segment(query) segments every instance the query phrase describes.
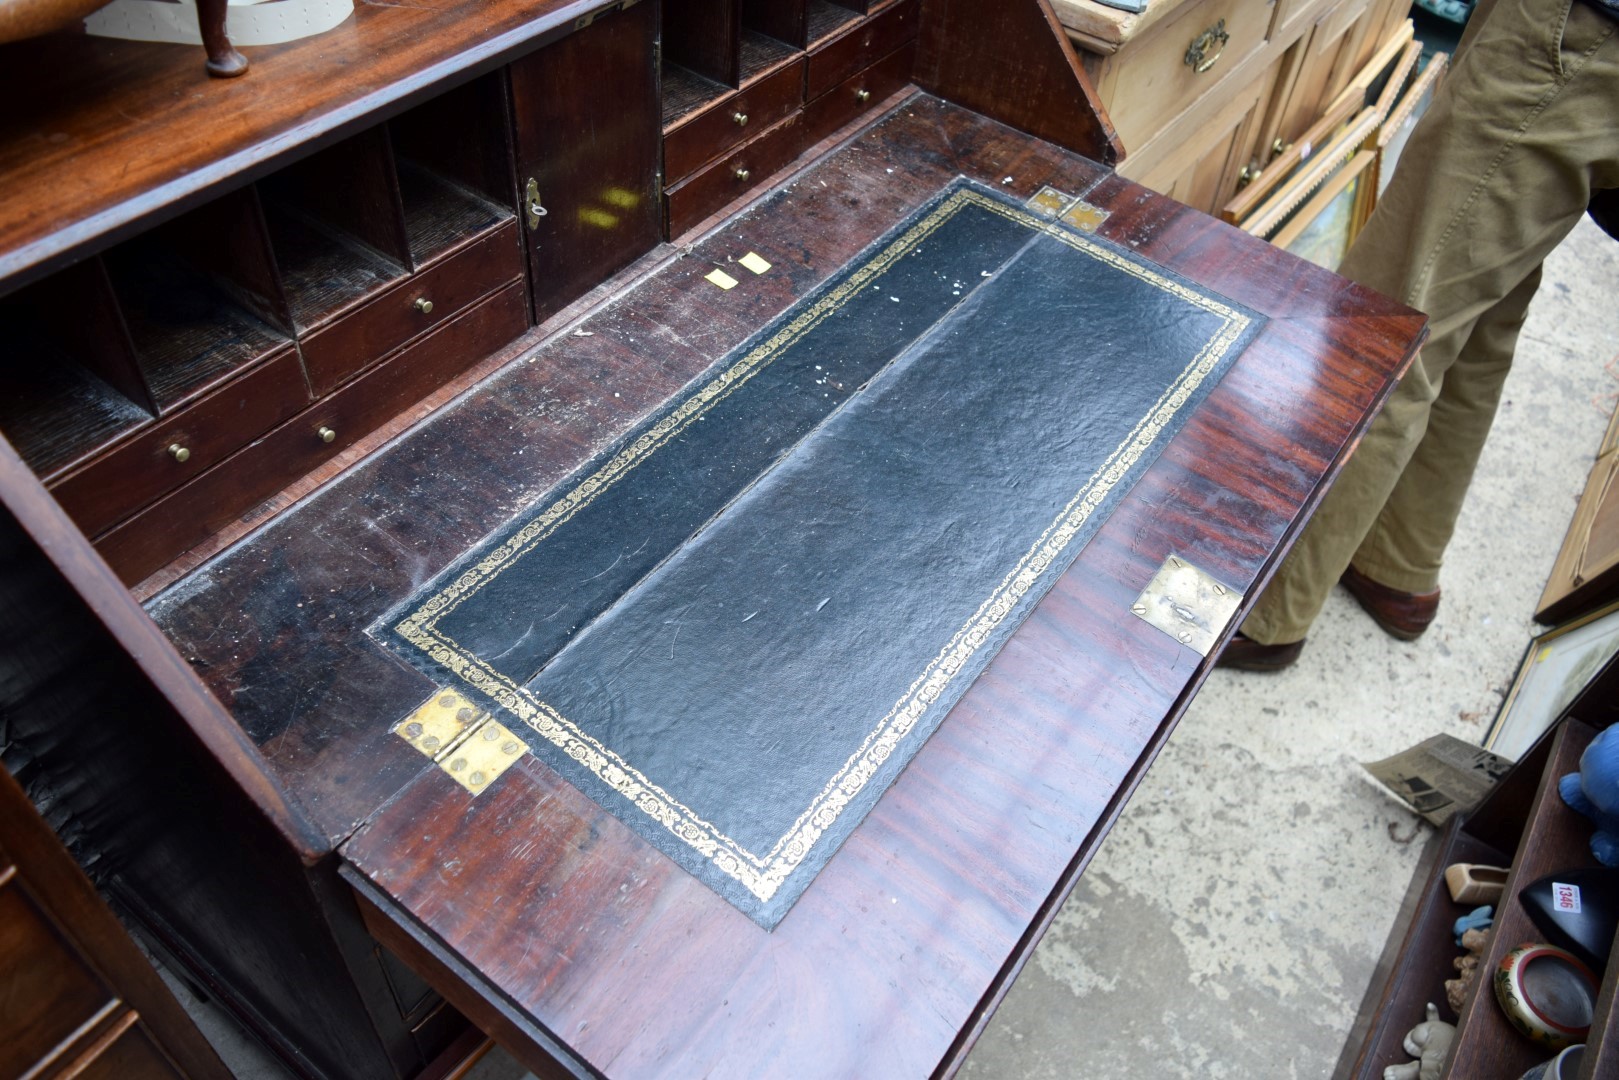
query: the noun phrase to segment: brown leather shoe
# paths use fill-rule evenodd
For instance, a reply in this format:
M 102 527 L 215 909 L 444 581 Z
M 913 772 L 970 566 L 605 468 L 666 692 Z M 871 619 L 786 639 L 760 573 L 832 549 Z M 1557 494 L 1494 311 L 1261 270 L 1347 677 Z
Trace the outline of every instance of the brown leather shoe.
M 1382 585 L 1350 566 L 1340 580 L 1360 605 L 1386 633 L 1401 640 L 1414 640 L 1423 634 L 1435 618 L 1441 594 L 1438 589 L 1425 593 L 1404 592 Z
M 1238 632 L 1228 643 L 1217 658 L 1216 666 L 1236 670 L 1266 672 L 1278 671 L 1290 666 L 1297 661 L 1302 652 L 1304 641 L 1266 646 Z

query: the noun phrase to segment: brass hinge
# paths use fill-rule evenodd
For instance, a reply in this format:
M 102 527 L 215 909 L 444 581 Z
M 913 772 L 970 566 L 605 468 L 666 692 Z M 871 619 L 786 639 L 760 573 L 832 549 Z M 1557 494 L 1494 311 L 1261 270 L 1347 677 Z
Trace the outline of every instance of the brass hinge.
M 1206 656 L 1241 604 L 1244 594 L 1218 581 L 1205 572 L 1175 555 L 1170 555 L 1130 609 L 1140 618 L 1189 647 Z
M 1095 232 L 1107 219 L 1111 213 L 1080 198 L 1060 217 L 1064 223 L 1086 232 Z
M 1029 210 L 1044 217 L 1057 218 L 1077 201 L 1077 197 L 1063 192 L 1049 185 L 1044 185 L 1026 201 L 1026 205 Z
M 1065 223 L 1086 232 L 1093 232 L 1109 217 L 1109 211 L 1104 210 L 1076 196 L 1070 195 L 1046 184 L 1024 203 L 1029 210 L 1044 217 L 1059 219 Z
M 390 729 L 437 765 L 475 797 L 529 750 L 528 745 L 485 711 L 478 708 L 454 691 L 442 690 Z

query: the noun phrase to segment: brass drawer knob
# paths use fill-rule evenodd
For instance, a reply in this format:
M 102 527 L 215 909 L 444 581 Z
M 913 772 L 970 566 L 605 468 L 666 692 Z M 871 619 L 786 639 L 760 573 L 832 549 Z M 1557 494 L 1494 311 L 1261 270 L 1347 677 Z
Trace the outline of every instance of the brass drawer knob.
M 178 443 L 173 443 L 168 446 L 167 451 L 172 458 L 177 462 L 184 463 L 188 461 L 191 455 L 191 451 L 186 447 Z
M 732 119 L 739 126 L 745 126 L 749 118 L 747 114 L 739 111 L 734 113 Z
M 867 89 L 859 89 L 855 95 L 858 103 L 864 104 L 869 101 L 871 97 L 871 92 Z
M 323 443 L 330 444 L 336 439 L 336 432 L 328 426 L 322 426 L 317 430 L 317 435 Z
M 431 314 L 434 309 L 434 305 L 432 301 L 424 297 L 419 297 L 414 301 L 413 306 L 415 310 L 423 314 Z
M 1198 73 L 1207 72 L 1216 64 L 1229 40 L 1229 34 L 1225 28 L 1225 19 L 1221 18 L 1212 26 L 1207 29 L 1192 42 L 1184 57 L 1184 63 Z
M 735 176 L 738 181 L 746 182 L 750 179 L 751 173 L 749 169 L 745 168 L 737 168 L 735 171 Z

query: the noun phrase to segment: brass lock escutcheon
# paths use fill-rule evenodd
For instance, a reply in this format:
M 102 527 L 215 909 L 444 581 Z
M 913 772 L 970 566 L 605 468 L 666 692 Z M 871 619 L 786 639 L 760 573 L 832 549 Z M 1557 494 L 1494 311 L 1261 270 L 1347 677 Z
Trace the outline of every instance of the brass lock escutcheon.
M 537 228 L 541 218 L 547 215 L 548 211 L 542 204 L 536 178 L 527 179 L 524 196 L 524 210 L 527 228 L 531 231 Z
M 1193 40 L 1185 55 L 1184 62 L 1198 73 L 1207 72 L 1216 64 L 1229 40 L 1229 34 L 1226 30 L 1224 19 L 1222 18 Z

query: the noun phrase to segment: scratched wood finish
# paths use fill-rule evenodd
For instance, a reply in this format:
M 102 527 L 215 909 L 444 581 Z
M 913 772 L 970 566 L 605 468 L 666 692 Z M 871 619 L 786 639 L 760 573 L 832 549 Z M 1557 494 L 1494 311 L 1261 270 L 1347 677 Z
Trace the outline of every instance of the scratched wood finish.
M 920 1075 L 957 1061 L 1205 674 L 1206 663 L 1129 614 L 1129 603 L 1172 550 L 1251 593 L 1415 346 L 1420 318 L 1038 140 L 927 96 L 917 96 L 730 227 L 711 235 L 571 334 L 540 349 L 210 566 L 205 579 L 156 598 L 153 612 L 334 844 L 403 787 L 403 793 L 345 849 L 404 926 L 448 943 L 483 985 L 441 984 L 463 1009 L 502 996 L 521 1005 L 536 1048 L 540 1024 L 615 1074 L 757 1074 L 785 1061 L 818 1063 L 828 1074 Z M 1104 234 L 1273 317 L 1268 327 L 780 926 L 768 936 L 531 759 L 473 805 L 385 729 L 432 692 L 429 682 L 380 652 L 363 633 L 374 619 L 826 277 L 959 172 L 1025 197 L 1047 182 L 1112 210 Z M 723 293 L 700 278 L 752 249 L 775 269 Z M 451 832 L 478 837 L 449 854 Z
M 6 192 L 6 213 L 0 217 L 0 279 L 10 284 L 73 260 L 85 244 L 102 245 L 199 200 L 208 192 L 241 185 L 282 161 L 332 141 L 570 30 L 575 19 L 603 6 L 602 0 L 431 0 L 419 4 L 358 3 L 352 18 L 322 35 L 281 45 L 247 48 L 252 70 L 239 80 L 211 80 L 185 49 L 87 36 L 55 35 L 0 48 L 4 85 L 25 88 L 29 106 L 0 112 L 0 189 Z

